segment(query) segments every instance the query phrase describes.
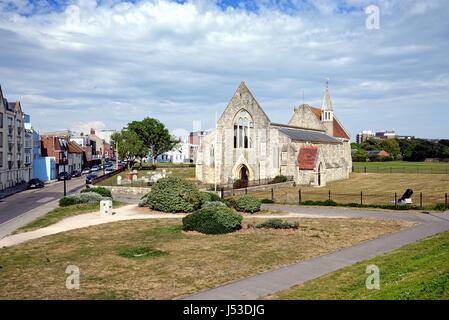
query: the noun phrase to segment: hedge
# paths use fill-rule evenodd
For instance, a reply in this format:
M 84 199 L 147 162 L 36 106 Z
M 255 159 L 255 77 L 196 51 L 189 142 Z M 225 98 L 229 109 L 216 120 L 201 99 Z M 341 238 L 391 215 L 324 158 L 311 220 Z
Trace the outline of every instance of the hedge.
M 98 186 L 99 187 L 95 187 L 87 188 L 81 191 L 81 193 L 92 192 L 97 193 L 104 197 L 107 197 L 112 198 L 112 194 L 110 190 L 104 187 Z
M 285 220 L 277 219 L 270 219 L 263 222 L 253 225 L 249 225 L 249 227 L 259 228 L 276 229 L 298 229 L 299 227 L 299 223 L 297 222 L 293 222 Z

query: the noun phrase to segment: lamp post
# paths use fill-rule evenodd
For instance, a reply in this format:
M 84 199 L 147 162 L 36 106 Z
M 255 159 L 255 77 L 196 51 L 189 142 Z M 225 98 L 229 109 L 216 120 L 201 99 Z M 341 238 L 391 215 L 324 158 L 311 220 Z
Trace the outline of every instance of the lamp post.
M 64 180 L 64 195 L 65 197 L 67 192 L 66 183 L 67 178 L 66 165 L 67 155 L 67 151 L 63 151 L 62 156 L 63 164 Z

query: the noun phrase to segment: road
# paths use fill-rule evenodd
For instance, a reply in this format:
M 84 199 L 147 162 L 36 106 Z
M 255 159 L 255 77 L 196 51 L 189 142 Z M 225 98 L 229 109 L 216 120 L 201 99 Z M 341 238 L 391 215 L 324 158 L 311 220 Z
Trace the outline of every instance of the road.
M 60 198 L 63 196 L 63 181 L 55 182 L 48 184 L 43 189 L 33 189 L 20 192 L 0 200 L 0 224 L 4 223 L 29 211 L 30 210 Z M 82 188 L 85 184 L 85 176 L 74 178 L 67 181 L 67 193 L 72 193 Z

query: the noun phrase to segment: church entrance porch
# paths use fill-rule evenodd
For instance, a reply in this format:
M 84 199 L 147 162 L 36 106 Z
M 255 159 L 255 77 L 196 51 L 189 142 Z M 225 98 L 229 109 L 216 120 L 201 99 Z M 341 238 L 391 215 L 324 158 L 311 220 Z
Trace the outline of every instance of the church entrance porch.
M 249 180 L 249 172 L 248 168 L 244 165 L 242 165 L 240 169 L 240 172 L 239 177 L 242 182 L 247 184 Z

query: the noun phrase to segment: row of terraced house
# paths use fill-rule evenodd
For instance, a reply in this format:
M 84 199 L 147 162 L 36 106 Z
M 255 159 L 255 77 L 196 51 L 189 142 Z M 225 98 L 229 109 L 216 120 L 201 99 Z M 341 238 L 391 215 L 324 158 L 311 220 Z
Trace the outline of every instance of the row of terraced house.
M 30 116 L 23 112 L 20 101 L 9 102 L 4 96 L 0 85 L 0 191 L 27 183 L 31 178 L 38 178 L 44 181 L 50 181 L 56 179 L 57 174 L 64 171 L 70 172 L 101 163 L 106 159 L 114 157 L 110 144 L 96 135 L 92 128 L 90 134 L 82 134 L 76 135 L 70 131 L 49 132 L 41 135 L 32 127 Z

